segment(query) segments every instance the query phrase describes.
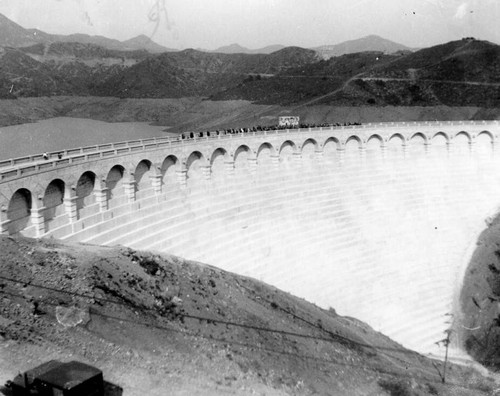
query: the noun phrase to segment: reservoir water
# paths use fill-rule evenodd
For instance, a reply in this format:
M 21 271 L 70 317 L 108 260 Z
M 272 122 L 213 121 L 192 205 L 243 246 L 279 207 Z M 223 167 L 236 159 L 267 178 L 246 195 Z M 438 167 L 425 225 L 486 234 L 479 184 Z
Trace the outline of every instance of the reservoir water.
M 134 122 L 112 123 L 88 119 L 61 117 L 38 121 L 34 123 L 17 125 L 0 128 L 0 160 L 47 152 L 106 143 L 163 136 L 176 135 L 165 131 L 166 126 L 152 126 L 145 122 Z

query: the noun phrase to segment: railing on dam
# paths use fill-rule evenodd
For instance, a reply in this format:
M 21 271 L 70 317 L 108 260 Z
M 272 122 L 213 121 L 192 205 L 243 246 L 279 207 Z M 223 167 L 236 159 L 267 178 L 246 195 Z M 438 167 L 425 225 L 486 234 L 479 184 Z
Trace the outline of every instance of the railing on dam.
M 159 137 L 81 147 L 49 152 L 47 159 L 42 153 L 38 154 L 8 159 L 0 161 L 0 182 L 10 179 L 56 167 L 140 151 L 144 151 L 166 147 L 180 146 L 205 140 L 220 139 L 230 139 L 245 136 L 250 137 L 272 135 L 284 135 L 294 133 L 314 132 L 338 130 L 338 131 L 349 130 L 384 129 L 417 127 L 460 126 L 477 126 L 494 123 L 498 126 L 499 121 L 486 121 L 438 121 L 369 123 L 358 125 L 347 125 L 310 128 L 288 129 L 280 129 L 246 132 L 228 133 L 224 131 L 200 132 L 192 132 L 180 134 L 176 137 Z
M 41 156 L 30 156 L 2 162 L 0 169 L 0 233 L 14 234 L 22 231 L 32 236 L 42 236 L 65 224 L 71 224 L 73 229 L 87 226 L 89 222 L 84 220 L 91 210 L 109 214 L 109 207 L 139 202 L 146 196 L 160 196 L 163 192 L 178 188 L 182 190 L 218 179 L 230 179 L 245 168 L 252 177 L 266 170 L 277 169 L 283 164 L 283 169 L 302 164 L 306 166 L 312 160 L 318 163 L 335 158 L 340 163 L 357 148 L 362 162 L 366 155 L 366 149 L 378 150 L 384 159 L 388 151 L 398 147 L 405 157 L 414 145 L 420 145 L 427 154 L 439 134 L 441 143 L 445 143 L 448 154 L 455 150 L 452 146 L 461 139 L 468 143 L 467 150 L 472 154 L 475 150 L 476 142 L 486 136 L 492 154 L 500 132 L 498 121 L 454 122 L 406 122 L 262 131 L 232 134 L 203 132 L 190 138 L 156 138 L 98 145 L 66 150 L 62 153 L 50 153 L 57 158 L 47 159 Z

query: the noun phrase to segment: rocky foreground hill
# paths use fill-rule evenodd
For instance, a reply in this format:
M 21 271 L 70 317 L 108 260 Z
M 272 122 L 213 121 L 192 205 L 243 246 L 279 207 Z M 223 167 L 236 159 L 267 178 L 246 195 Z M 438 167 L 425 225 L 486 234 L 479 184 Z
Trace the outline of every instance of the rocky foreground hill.
M 49 359 L 80 360 L 97 366 L 103 370 L 107 381 L 123 387 L 125 395 L 218 395 L 222 394 L 245 395 L 491 395 L 498 385 L 469 368 L 452 365 L 446 370 L 446 383 L 442 382 L 444 371 L 443 362 L 431 360 L 402 347 L 358 320 L 337 315 L 333 308 L 328 311 L 255 280 L 175 257 L 136 251 L 121 247 L 114 248 L 62 243 L 55 240 L 34 240 L 0 236 L 0 382 Z

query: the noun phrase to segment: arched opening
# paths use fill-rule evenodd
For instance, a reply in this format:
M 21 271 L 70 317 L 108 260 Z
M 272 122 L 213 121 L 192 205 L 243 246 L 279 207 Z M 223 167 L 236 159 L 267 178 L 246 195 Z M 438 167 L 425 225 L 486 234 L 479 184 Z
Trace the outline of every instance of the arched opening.
M 152 173 L 152 168 L 151 170 L 152 163 L 148 160 L 141 160 L 135 169 L 134 174 L 136 195 L 138 199 L 144 198 L 147 194 L 148 190 L 152 189 L 152 185 L 150 177 Z
M 483 159 L 487 159 L 491 158 L 491 155 L 493 151 L 493 136 L 487 131 L 482 131 L 477 135 L 476 140 L 476 151 L 478 155 L 478 158 Z
M 119 197 L 124 197 L 123 185 L 124 167 L 120 165 L 115 165 L 109 171 L 105 181 L 107 190 L 108 207 L 113 207 Z
M 263 143 L 259 148 L 257 154 L 257 163 L 259 168 L 266 168 L 270 166 L 272 161 L 271 162 L 271 158 L 273 151 L 273 147 L 268 143 Z
M 438 132 L 433 136 L 431 140 L 431 144 L 429 150 L 429 154 L 433 157 L 438 159 L 443 158 L 446 154 L 448 150 L 448 136 L 442 132 Z
M 26 228 L 30 224 L 32 203 L 32 199 L 31 192 L 25 188 L 21 188 L 14 193 L 10 199 L 7 211 L 7 218 L 9 222 L 7 226 L 7 230 L 10 235 L 16 234 Z
M 470 152 L 470 147 L 469 143 L 470 141 L 470 137 L 467 133 L 463 132 L 459 132 L 453 139 L 452 153 L 454 157 L 461 157 L 468 156 Z
M 221 148 L 217 148 L 212 154 L 210 163 L 211 165 L 211 170 L 212 180 L 220 180 L 224 178 L 225 174 L 225 162 L 227 154 L 225 150 Z
M 337 160 L 338 158 L 338 153 L 337 151 L 340 146 L 339 142 L 336 138 L 332 137 L 326 140 L 323 149 L 323 158 L 329 162 L 333 162 Z
M 362 145 L 362 143 L 359 137 L 355 136 L 352 136 L 347 139 L 345 146 L 345 159 L 347 163 L 351 162 L 352 163 L 356 163 L 356 164 L 360 162 L 360 148 Z
M 386 147 L 386 152 L 387 152 L 386 156 L 388 160 L 392 161 L 397 160 L 403 158 L 404 148 L 406 143 L 404 137 L 398 133 L 391 136 L 387 142 Z
M 288 167 L 293 161 L 293 154 L 295 150 L 295 144 L 290 141 L 286 141 L 281 145 L 279 153 L 279 159 L 280 163 L 286 167 Z
M 383 138 L 379 135 L 375 134 L 375 135 L 370 136 L 365 146 L 366 148 L 366 154 L 367 158 L 370 158 L 375 160 L 382 157 L 382 152 Z
M 234 155 L 234 161 L 235 175 L 247 174 L 249 170 L 249 164 L 250 150 L 248 146 L 243 145 L 237 148 Z
M 96 175 L 92 172 L 88 171 L 83 173 L 78 180 L 76 187 L 76 199 L 77 211 L 87 206 L 89 206 L 95 203 L 95 196 L 92 194 L 94 189 Z
M 449 137 L 443 132 L 437 132 L 432 138 L 431 142 L 432 146 L 437 147 L 441 146 L 445 146 L 446 147 L 448 140 L 449 142 Z
M 55 179 L 48 185 L 45 191 L 43 199 L 43 204 L 45 208 L 44 212 L 45 228 L 48 232 L 51 228 L 55 219 L 59 216 L 65 214 L 63 202 L 65 193 L 65 183 L 59 179 Z
M 426 137 L 422 133 L 418 132 L 414 134 L 413 134 L 408 142 L 408 154 L 414 156 L 421 156 L 425 153 Z
M 204 162 L 203 156 L 200 152 L 196 151 L 191 153 L 187 160 L 186 164 L 187 172 L 187 180 L 188 184 L 193 185 L 193 184 L 202 180 L 203 176 L 201 167 L 203 166 Z
M 303 143 L 302 148 L 302 159 L 303 163 L 311 163 L 314 159 L 317 146 L 317 142 L 313 139 L 308 139 Z
M 162 181 L 163 185 L 165 185 L 167 189 L 172 186 L 176 185 L 178 181 L 176 171 L 179 167 L 179 163 L 178 158 L 172 155 L 168 155 L 164 160 L 161 167 Z

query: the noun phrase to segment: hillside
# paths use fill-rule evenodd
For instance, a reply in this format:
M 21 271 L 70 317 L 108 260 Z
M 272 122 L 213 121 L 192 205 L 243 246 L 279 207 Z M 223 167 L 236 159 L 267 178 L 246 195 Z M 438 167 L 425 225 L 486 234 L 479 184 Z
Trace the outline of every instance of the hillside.
M 33 33 L 25 29 L 19 25 L 9 19 L 0 13 L 0 46 L 8 46 L 12 47 L 25 46 L 31 45 L 38 42 L 36 35 L 34 37 Z
M 464 39 L 423 49 L 396 60 L 388 65 L 374 69 L 369 75 L 375 77 L 425 79 L 485 82 L 491 83 L 500 82 L 500 46 L 489 42 L 470 39 Z
M 469 106 L 493 109 L 500 105 L 500 46 L 489 42 L 467 38 L 412 52 L 397 43 L 374 36 L 313 50 L 296 47 L 287 47 L 268 53 L 254 53 L 236 44 L 221 48 L 219 52 L 205 52 L 192 49 L 174 52 L 150 53 L 161 50 L 144 35 L 122 42 L 101 37 L 94 37 L 78 34 L 57 37 L 43 32 L 25 29 L 0 15 L 0 98 L 44 96 L 101 96 L 125 98 L 173 98 L 196 97 L 214 100 L 245 100 L 264 105 L 305 106 L 314 104 L 336 106 Z M 337 56 L 321 59 L 326 51 Z
M 270 54 L 286 47 L 282 45 L 270 45 L 262 48 L 254 49 L 250 49 L 242 46 L 236 43 L 234 43 L 229 45 L 220 47 L 214 50 L 210 51 L 205 51 L 203 52 L 223 53 L 232 54 L 236 53 L 255 54 Z
M 112 248 L 62 243 L 52 240 L 31 240 L 22 238 L 0 237 L 0 286 L 2 302 L 0 306 L 0 383 L 24 370 L 49 359 L 78 359 L 102 368 L 107 380 L 123 387 L 126 395 L 202 394 L 206 395 L 235 394 L 310 395 L 314 394 L 357 395 L 487 395 L 495 384 L 466 368 L 455 366 L 448 367 L 446 384 L 441 383 L 443 365 L 407 350 L 355 319 L 338 316 L 333 309 L 326 311 L 260 282 L 172 256 L 161 256 L 120 247 Z
M 291 69 L 262 81 L 247 81 L 243 84 L 212 96 L 213 99 L 245 99 L 264 104 L 279 103 L 283 104 L 300 103 L 354 106 L 360 105 L 429 106 L 443 105 L 450 106 L 479 106 L 491 108 L 500 105 L 500 46 L 492 43 L 470 39 L 452 42 L 420 50 L 414 53 L 402 53 L 385 55 L 381 52 L 368 52 L 345 55 L 306 65 L 301 68 Z
M 498 244 L 498 240 L 500 233 L 500 217 L 496 216 L 488 225 L 487 229 L 480 235 L 476 248 L 464 278 L 464 285 L 461 292 L 460 301 L 462 309 L 465 314 L 456 330 L 463 342 L 468 353 L 485 366 L 498 372 L 500 365 L 500 357 L 498 353 L 500 342 L 500 317 L 498 311 L 498 302 L 500 298 L 500 252 Z
M 243 83 L 230 89 L 213 95 L 211 100 L 245 99 L 262 104 L 280 104 L 285 105 L 296 104 L 321 97 L 344 87 L 354 77 L 367 71 L 381 63 L 387 63 L 400 57 L 396 55 L 385 55 L 380 52 L 364 52 L 353 54 L 348 54 L 288 69 L 274 76 L 265 76 L 259 79 L 251 76 L 243 81 Z
M 401 44 L 388 40 L 376 35 L 371 35 L 358 39 L 346 41 L 335 45 L 326 45 L 312 48 L 320 54 L 325 59 L 341 56 L 347 54 L 370 51 L 374 51 L 381 52 L 385 54 L 393 54 L 399 52 L 411 52 L 411 48 L 405 46 Z
M 101 46 L 108 49 L 125 51 L 144 50 L 153 53 L 159 53 L 173 50 L 162 46 L 161 46 L 145 36 L 141 35 L 122 42 L 118 40 L 111 39 L 101 36 L 92 36 L 85 34 L 75 34 L 65 35 L 49 34 L 37 29 L 26 29 L 7 18 L 2 14 L 0 14 L 0 47 L 22 47 L 29 46 L 41 43 L 48 44 L 56 42 L 76 42 Z
M 214 92 L 227 89 L 237 85 L 250 75 L 277 73 L 297 65 L 309 63 L 316 59 L 316 54 L 312 51 L 294 47 L 289 47 L 268 55 L 264 54 L 229 54 L 207 53 L 194 50 L 187 50 L 174 53 L 166 53 L 155 57 L 151 57 L 111 77 L 95 89 L 95 93 L 102 96 L 135 97 L 148 97 L 152 98 L 167 97 L 200 96 L 209 96 Z
M 126 51 L 120 50 L 111 50 L 104 47 L 92 44 L 85 44 L 77 42 L 59 42 L 55 43 L 41 43 L 21 48 L 18 50 L 24 53 L 43 63 L 51 62 L 61 63 L 65 60 L 79 61 L 84 62 L 90 60 L 100 60 L 105 63 L 108 60 L 114 60 L 115 62 L 119 60 L 123 63 L 127 60 L 134 60 L 135 62 L 146 59 L 150 54 L 145 50 Z

